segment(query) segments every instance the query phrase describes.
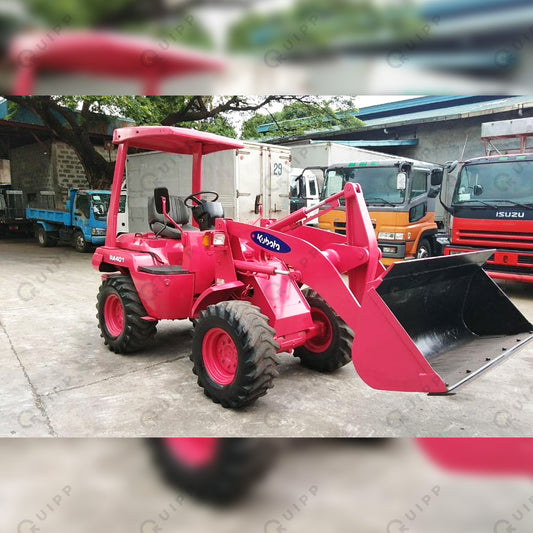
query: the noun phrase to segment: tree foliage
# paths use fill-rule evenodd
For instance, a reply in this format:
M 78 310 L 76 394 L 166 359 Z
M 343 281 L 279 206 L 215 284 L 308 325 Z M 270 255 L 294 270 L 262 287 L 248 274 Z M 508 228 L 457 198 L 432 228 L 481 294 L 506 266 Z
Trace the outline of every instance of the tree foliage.
M 231 137 L 237 137 L 232 121 L 235 117 L 248 116 L 252 118 L 259 111 L 273 105 L 286 105 L 279 115 L 281 121 L 278 131 L 294 133 L 326 124 L 336 127 L 349 124 L 356 125 L 359 121 L 343 110 L 349 109 L 350 101 L 339 97 L 328 99 L 316 97 L 298 97 L 282 95 L 272 95 L 257 97 L 230 96 L 224 97 L 202 96 L 155 96 L 151 97 L 137 96 L 7 96 L 11 106 L 11 114 L 21 107 L 38 116 L 55 138 L 69 145 L 77 154 L 85 170 L 91 188 L 108 188 L 112 182 L 113 164 L 106 160 L 95 148 L 90 126 L 97 121 L 107 120 L 112 121 L 118 116 L 130 118 L 138 125 L 161 125 L 190 127 Z M 310 117 L 302 124 L 290 120 L 303 116 Z M 246 133 L 251 135 L 252 127 L 250 121 L 246 127 Z M 278 112 L 266 116 L 275 117 Z
M 364 124 L 355 115 L 356 110 L 352 99 L 343 97 L 295 97 L 295 101 L 285 106 L 281 111 L 265 114 L 263 110 L 257 113 L 244 123 L 242 134 L 243 139 L 266 140 L 276 138 L 294 136 L 319 131 L 360 127 Z M 263 126 L 266 131 L 258 132 L 259 126 Z

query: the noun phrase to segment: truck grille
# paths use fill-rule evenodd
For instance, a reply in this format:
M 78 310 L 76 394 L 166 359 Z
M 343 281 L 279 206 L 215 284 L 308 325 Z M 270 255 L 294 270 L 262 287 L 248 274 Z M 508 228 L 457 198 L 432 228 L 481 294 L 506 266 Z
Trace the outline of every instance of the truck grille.
M 346 222 L 341 222 L 335 221 L 334 224 L 334 232 L 342 235 L 346 235 Z
M 533 265 L 533 256 L 519 255 L 518 258 L 517 262 L 521 264 Z
M 488 272 L 497 272 L 517 274 L 528 275 L 533 275 L 533 263 L 531 267 L 522 267 L 507 265 L 500 265 L 488 264 L 483 268 Z
M 458 230 L 458 242 L 466 244 L 472 241 L 492 243 L 488 246 L 500 246 L 508 248 L 510 244 L 533 246 L 533 233 L 492 231 L 490 232 L 475 230 Z

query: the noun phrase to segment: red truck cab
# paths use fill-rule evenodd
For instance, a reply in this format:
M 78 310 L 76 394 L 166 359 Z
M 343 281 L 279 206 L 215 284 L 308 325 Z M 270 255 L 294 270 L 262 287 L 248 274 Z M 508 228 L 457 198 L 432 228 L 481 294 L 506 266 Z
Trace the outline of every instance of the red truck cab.
M 495 249 L 494 253 L 486 263 L 485 269 L 492 278 L 529 282 L 533 282 L 533 153 L 518 153 L 510 155 L 492 155 L 469 160 L 461 165 L 451 204 L 449 209 L 453 217 L 450 230 L 451 243 L 445 250 L 445 255 L 450 255 L 483 249 Z

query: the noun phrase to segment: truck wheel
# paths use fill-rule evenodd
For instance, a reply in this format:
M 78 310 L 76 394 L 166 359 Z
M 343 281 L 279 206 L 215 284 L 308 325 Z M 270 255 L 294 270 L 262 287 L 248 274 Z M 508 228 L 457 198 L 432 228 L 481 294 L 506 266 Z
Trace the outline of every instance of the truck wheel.
M 96 303 L 98 325 L 105 343 L 112 352 L 123 354 L 130 353 L 140 349 L 151 343 L 156 333 L 156 322 L 148 321 L 141 319 L 147 315 L 130 276 L 109 276 L 100 287 Z
M 417 250 L 416 258 L 419 259 L 427 258 L 432 256 L 432 251 L 431 244 L 428 239 L 425 239 L 425 238 L 420 240 Z
M 39 225 L 36 231 L 36 237 L 38 242 L 41 247 L 52 247 L 57 245 L 57 239 L 51 236 L 50 233 L 46 231 L 43 227 Z
M 198 384 L 204 389 L 204 393 L 215 402 L 226 408 L 239 408 L 253 403 L 273 386 L 273 379 L 277 375 L 275 357 L 278 347 L 274 340 L 275 331 L 269 326 L 267 317 L 260 313 L 260 309 L 247 302 L 239 301 L 225 301 L 208 307 L 201 313 L 194 330 L 192 352 L 193 371 L 198 377 Z
M 354 335 L 352 331 L 316 292 L 310 289 L 304 289 L 302 292 L 311 308 L 311 313 L 314 324 L 319 327 L 319 334 L 309 340 L 303 345 L 294 350 L 294 356 L 300 358 L 302 366 L 322 372 L 331 372 L 349 363 L 352 358 L 351 354 Z
M 272 448 L 266 439 L 226 438 L 167 438 L 163 439 L 152 439 L 148 441 L 153 450 L 155 461 L 167 482 L 201 500 L 220 504 L 232 502 L 243 496 L 254 482 L 265 472 L 273 457 Z
M 91 244 L 86 241 L 82 232 L 78 230 L 74 233 L 74 246 L 76 250 L 77 251 L 81 253 L 85 253 L 91 250 Z

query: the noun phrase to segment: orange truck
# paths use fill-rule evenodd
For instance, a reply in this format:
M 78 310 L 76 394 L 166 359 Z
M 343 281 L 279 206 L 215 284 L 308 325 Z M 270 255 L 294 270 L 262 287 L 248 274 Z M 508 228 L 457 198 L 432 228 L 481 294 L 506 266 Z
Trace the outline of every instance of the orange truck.
M 436 197 L 438 196 L 443 177 L 443 167 L 435 164 L 419 161 L 403 159 L 381 160 L 363 161 L 333 165 L 327 168 L 321 197 L 325 198 L 342 190 L 346 183 L 353 182 L 361 185 L 383 257 L 382 262 L 387 265 L 408 259 L 422 258 L 441 255 L 444 246 L 448 243 L 446 233 L 438 225 L 435 218 Z M 318 228 L 342 234 L 346 233 L 346 217 L 342 206 L 318 217 Z

